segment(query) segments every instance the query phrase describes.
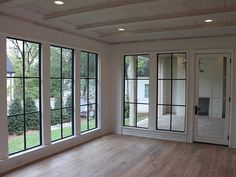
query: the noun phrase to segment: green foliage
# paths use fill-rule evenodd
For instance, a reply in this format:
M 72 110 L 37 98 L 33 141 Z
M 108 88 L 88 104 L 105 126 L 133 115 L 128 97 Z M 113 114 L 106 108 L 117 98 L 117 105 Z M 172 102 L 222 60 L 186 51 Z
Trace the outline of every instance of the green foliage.
M 39 118 L 39 114 L 37 113 L 35 114 L 26 114 L 25 117 L 26 126 L 26 130 L 39 130 L 40 121 Z M 34 99 L 30 97 L 26 97 L 25 102 L 25 111 L 26 113 L 30 113 L 37 112 L 37 107 L 36 107 Z
M 67 108 L 66 108 L 66 112 L 64 117 L 62 118 L 64 118 L 64 122 L 71 122 L 72 116 L 72 97 L 70 94 L 67 98 L 67 100 L 65 106 L 66 107 L 69 107 Z
M 52 110 L 51 119 L 51 124 L 54 125 L 61 124 L 61 110 L 54 110 L 53 112 Z M 59 96 L 57 96 L 55 97 L 54 108 L 60 108 L 61 106 L 61 100 Z
M 19 135 L 23 134 L 24 129 L 23 124 L 24 126 L 24 116 L 22 115 L 20 116 L 12 116 L 8 117 L 8 130 L 10 135 Z M 25 116 L 26 130 L 38 130 L 40 125 L 38 113 L 34 114 L 26 114 Z M 13 115 L 20 114 L 24 111 L 23 110 L 22 104 L 20 99 L 16 97 L 12 102 L 12 103 L 9 107 L 9 112 L 8 110 L 9 115 Z M 27 97 L 25 101 L 25 109 L 26 113 L 28 113 L 37 112 L 37 108 L 34 101 L 35 100 L 30 97 Z
M 129 114 L 130 110 L 129 104 L 125 104 L 125 118 L 129 118 Z M 127 103 L 128 101 L 127 95 L 126 94 L 125 99 Z
M 23 126 L 23 116 L 13 116 L 11 117 L 12 116 L 8 117 L 8 131 L 10 135 L 15 135 L 13 134 L 19 135 L 23 134 L 23 129 L 24 131 L 22 124 Z M 14 115 L 18 113 L 18 114 L 23 112 L 23 110 L 22 106 L 21 101 L 19 98 L 15 98 L 12 102 L 10 106 L 9 107 L 9 112 L 8 110 L 9 115 Z

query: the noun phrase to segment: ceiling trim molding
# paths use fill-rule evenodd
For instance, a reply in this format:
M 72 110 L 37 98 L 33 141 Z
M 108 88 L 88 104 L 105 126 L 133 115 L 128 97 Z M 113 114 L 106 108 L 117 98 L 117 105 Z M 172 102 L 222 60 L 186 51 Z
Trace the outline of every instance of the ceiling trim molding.
M 129 41 L 123 42 L 110 42 L 111 45 L 129 44 L 133 44 L 145 42 L 149 42 L 164 41 L 169 41 L 184 40 L 199 39 L 203 39 L 208 38 L 206 39 L 212 38 L 229 37 L 236 37 L 236 33 L 232 33 L 232 34 L 225 35 L 224 33 L 224 35 L 218 34 L 220 35 L 205 36 L 201 35 L 190 37 L 179 37 L 163 38 L 152 39 L 142 40 Z
M 172 27 L 154 28 L 138 30 L 129 31 L 121 32 L 117 32 L 102 34 L 100 34 L 99 38 L 106 38 L 118 36 L 128 36 L 140 34 L 150 33 L 167 32 L 172 32 L 188 30 L 205 29 L 209 29 L 223 27 L 236 26 L 236 22 L 227 22 L 223 23 L 219 23 L 207 24 L 195 25 L 177 26 Z
M 12 7 L 20 5 L 29 3 L 34 1 L 36 0 L 0 0 L 0 4 L 8 7 Z
M 37 22 L 36 22 L 32 20 L 17 16 L 12 14 L 8 14 L 3 12 L 0 12 L 0 15 L 5 17 L 14 19 L 19 20 L 23 22 L 29 23 L 30 24 L 35 25 L 49 29 L 55 30 L 56 31 L 65 33 L 78 37 L 80 37 L 91 40 L 105 44 L 110 44 L 109 42 L 103 41 L 96 38 L 90 37 L 76 33 L 77 32 L 74 32 L 64 29 L 57 27 L 53 27 L 43 23 Z
M 116 25 L 127 24 L 142 22 L 154 21 L 170 19 L 174 19 L 190 17 L 205 15 L 218 14 L 220 14 L 234 12 L 236 11 L 236 6 L 231 6 L 233 7 L 224 8 L 220 8 L 201 10 L 197 10 L 189 12 L 182 12 L 178 13 L 166 14 L 151 16 L 135 18 L 125 19 L 114 20 L 110 21 L 94 23 L 90 24 L 82 25 L 77 26 L 76 30 L 82 30 L 94 28 L 104 27 Z
M 60 18 L 73 15 L 77 15 L 83 13 L 91 12 L 101 10 L 105 10 L 113 8 L 127 6 L 136 4 L 152 2 L 163 1 L 168 1 L 166 0 L 119 0 L 121 1 L 114 2 L 110 2 L 97 4 L 89 6 L 79 8 L 71 9 L 63 11 L 56 12 L 54 13 L 50 13 L 44 16 L 44 19 L 47 20 L 51 19 Z

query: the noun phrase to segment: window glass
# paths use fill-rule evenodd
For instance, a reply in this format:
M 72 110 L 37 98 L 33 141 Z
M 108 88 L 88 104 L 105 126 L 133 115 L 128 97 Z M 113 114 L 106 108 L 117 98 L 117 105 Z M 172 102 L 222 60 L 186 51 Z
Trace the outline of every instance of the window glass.
M 41 145 L 41 88 L 40 59 L 41 61 L 40 55 L 41 45 L 38 43 L 26 41 L 24 40 L 7 38 L 7 56 L 6 60 L 7 66 L 7 98 L 8 132 L 9 136 L 8 139 L 8 147 L 9 154 L 13 154 L 33 148 Z

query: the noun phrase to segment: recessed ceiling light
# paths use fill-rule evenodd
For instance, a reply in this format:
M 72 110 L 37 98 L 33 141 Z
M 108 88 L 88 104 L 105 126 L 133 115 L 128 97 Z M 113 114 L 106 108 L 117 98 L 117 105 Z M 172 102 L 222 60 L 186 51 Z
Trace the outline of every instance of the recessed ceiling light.
M 211 19 L 207 19 L 203 21 L 206 23 L 210 23 L 214 21 Z
M 54 4 L 59 5 L 63 5 L 65 3 L 62 1 L 54 1 Z
M 125 31 L 125 29 L 124 28 L 120 28 L 117 30 L 121 31 Z

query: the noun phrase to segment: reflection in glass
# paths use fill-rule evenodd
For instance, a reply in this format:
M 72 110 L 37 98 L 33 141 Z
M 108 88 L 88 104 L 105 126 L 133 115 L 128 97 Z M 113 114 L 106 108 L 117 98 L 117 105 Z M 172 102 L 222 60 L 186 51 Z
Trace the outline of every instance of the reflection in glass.
M 147 88 L 144 86 L 149 85 L 149 80 L 137 80 L 137 103 L 149 103 L 149 97 L 146 97 L 147 92 L 149 95 L 149 88 L 148 90 L 144 90 Z M 144 92 L 147 91 L 146 93 Z
M 136 111 L 137 107 L 136 109 L 136 104 L 131 104 L 125 103 L 124 112 L 125 119 L 124 121 L 124 125 L 127 126 L 136 126 Z
M 171 80 L 158 80 L 158 104 L 171 104 Z
M 173 54 L 172 65 L 172 69 L 173 67 L 172 71 L 173 79 L 185 79 L 186 77 L 187 63 L 186 58 L 186 54 L 184 53 L 180 53 L 178 54 Z
M 171 110 L 171 106 L 163 106 L 159 105 L 158 108 L 157 115 L 158 113 L 158 120 L 157 125 L 158 129 L 165 130 L 171 130 L 170 128 L 170 124 Z
M 136 59 L 137 64 L 136 62 L 136 68 L 137 78 L 140 79 L 149 79 L 149 60 L 148 56 L 143 55 L 139 55 L 137 61 Z
M 185 131 L 185 107 L 183 106 L 173 106 L 172 109 L 172 130 L 175 131 Z
M 171 54 L 159 54 L 158 57 L 158 79 L 171 79 Z
M 172 83 L 172 104 L 175 105 L 185 105 L 185 88 L 186 88 L 185 84 L 185 80 L 173 80 Z
M 136 64 L 137 56 L 125 56 L 125 78 L 130 79 L 135 79 L 136 77 Z
M 137 127 L 139 127 L 148 128 L 149 114 L 149 105 L 141 104 L 137 104 Z

